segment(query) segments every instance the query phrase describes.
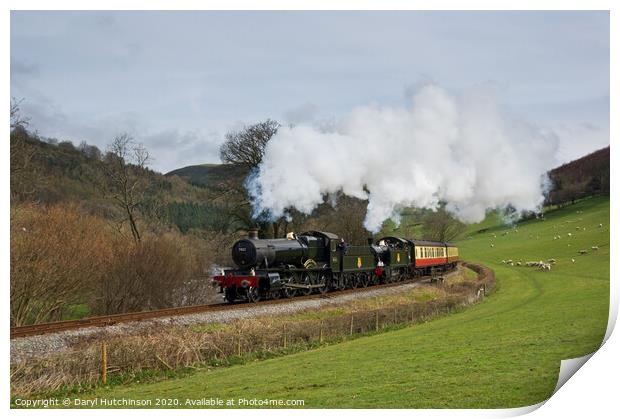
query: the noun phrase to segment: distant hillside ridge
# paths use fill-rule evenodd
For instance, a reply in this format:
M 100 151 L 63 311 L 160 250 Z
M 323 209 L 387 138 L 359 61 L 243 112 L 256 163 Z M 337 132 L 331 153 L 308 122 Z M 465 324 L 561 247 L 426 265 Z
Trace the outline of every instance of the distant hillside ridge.
M 249 172 L 248 168 L 242 165 L 232 164 L 204 164 L 200 165 L 194 165 L 176 169 L 165 174 L 165 176 L 177 176 L 192 184 L 207 187 L 212 187 L 222 183 L 228 180 L 235 179 L 241 181 L 247 176 Z
M 548 204 L 560 205 L 569 202 L 573 202 L 577 199 L 597 194 L 608 195 L 610 190 L 610 146 L 601 149 L 551 170 L 549 175 L 552 185 L 547 201 Z

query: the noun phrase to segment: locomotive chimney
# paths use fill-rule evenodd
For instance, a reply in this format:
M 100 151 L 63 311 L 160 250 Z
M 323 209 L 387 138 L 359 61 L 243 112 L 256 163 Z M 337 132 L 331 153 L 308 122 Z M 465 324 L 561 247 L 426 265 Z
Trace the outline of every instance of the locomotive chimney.
M 258 239 L 258 231 L 260 231 L 256 228 L 251 228 L 253 229 L 248 230 L 248 238 L 251 239 Z
M 367 242 L 369 246 L 373 245 L 374 240 L 373 237 L 369 237 L 368 239 L 367 237 Z

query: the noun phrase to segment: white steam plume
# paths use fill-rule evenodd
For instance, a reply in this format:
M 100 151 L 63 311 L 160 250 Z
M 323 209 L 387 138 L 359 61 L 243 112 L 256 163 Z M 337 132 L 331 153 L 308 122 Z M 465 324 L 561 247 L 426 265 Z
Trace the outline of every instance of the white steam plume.
M 354 109 L 327 133 L 311 126 L 282 127 L 270 141 L 259 169 L 247 183 L 256 213 L 266 212 L 275 217 L 282 216 L 287 208 L 293 207 L 307 215 L 322 202 L 325 195 L 339 192 L 369 201 L 364 227 L 376 233 L 384 221 L 391 218 L 398 222 L 400 210 L 405 207 L 436 209 L 440 202 L 446 202 L 448 210 L 464 222 L 480 222 L 488 209 L 512 206 L 518 211 L 537 210 L 544 200 L 544 174 L 552 167 L 558 142 L 555 135 L 523 123 L 504 118 L 491 95 L 470 94 L 458 100 L 436 85 L 422 87 L 414 97 L 410 108 L 386 107 L 362 107 Z

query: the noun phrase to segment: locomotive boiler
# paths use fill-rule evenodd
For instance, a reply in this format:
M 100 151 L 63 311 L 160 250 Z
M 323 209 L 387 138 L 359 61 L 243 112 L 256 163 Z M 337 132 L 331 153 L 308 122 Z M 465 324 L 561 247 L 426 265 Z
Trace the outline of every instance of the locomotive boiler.
M 458 247 L 448 243 L 412 240 L 396 237 L 385 237 L 374 243 L 371 238 L 366 245 L 350 245 L 333 233 L 318 231 L 309 231 L 296 235 L 290 232 L 286 238 L 259 239 L 257 230 L 250 230 L 248 237 L 237 241 L 232 248 L 232 258 L 236 266 L 213 278 L 228 302 L 243 301 L 255 302 L 264 299 L 308 295 L 314 292 L 324 293 L 333 290 L 340 290 L 401 281 L 413 277 L 441 272 L 453 268 L 458 260 Z

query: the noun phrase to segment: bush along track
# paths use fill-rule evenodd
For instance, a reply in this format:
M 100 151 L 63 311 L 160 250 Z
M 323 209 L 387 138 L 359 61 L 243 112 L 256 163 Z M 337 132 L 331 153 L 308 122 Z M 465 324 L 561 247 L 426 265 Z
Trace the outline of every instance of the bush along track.
M 11 366 L 12 398 L 33 395 L 66 394 L 78 392 L 101 385 L 104 367 L 107 384 L 125 383 L 147 377 L 164 377 L 185 373 L 193 369 L 232 365 L 301 351 L 426 321 L 480 301 L 494 289 L 495 279 L 492 271 L 479 265 L 465 264 L 457 274 L 434 286 L 426 285 L 412 290 L 410 296 L 395 296 L 356 302 L 312 312 L 303 312 L 287 316 L 277 316 L 238 321 L 228 324 L 214 324 L 174 327 L 152 331 L 146 330 L 136 335 L 109 337 L 104 341 L 90 340 L 77 346 L 71 351 L 40 359 L 25 359 Z M 468 275 L 468 269 L 476 271 L 478 275 Z

